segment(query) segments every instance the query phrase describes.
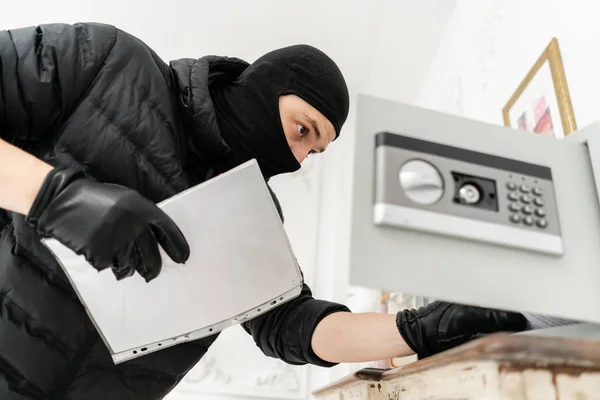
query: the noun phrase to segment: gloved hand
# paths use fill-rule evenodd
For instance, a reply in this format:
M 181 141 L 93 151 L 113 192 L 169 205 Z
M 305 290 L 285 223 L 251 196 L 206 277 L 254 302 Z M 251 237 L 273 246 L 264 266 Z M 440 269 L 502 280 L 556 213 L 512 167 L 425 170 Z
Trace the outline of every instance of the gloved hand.
M 46 177 L 27 216 L 28 223 L 35 227 L 42 236 L 54 238 L 78 254 L 83 255 L 90 264 L 99 271 L 111 267 L 118 280 L 132 275 L 136 271 L 148 282 L 158 276 L 162 267 L 162 262 L 158 247 L 159 243 L 171 258 L 178 263 L 183 263 L 189 258 L 189 245 L 178 227 L 158 206 L 135 191 L 121 186 L 99 183 L 85 178 L 82 173 L 69 169 L 55 168 Z
M 420 358 L 424 358 L 467 342 L 489 333 L 500 332 L 516 332 L 525 330 L 527 323 L 525 318 L 522 314 L 437 301 L 416 310 L 403 310 L 397 314 L 396 323 L 399 331 L 406 343 Z

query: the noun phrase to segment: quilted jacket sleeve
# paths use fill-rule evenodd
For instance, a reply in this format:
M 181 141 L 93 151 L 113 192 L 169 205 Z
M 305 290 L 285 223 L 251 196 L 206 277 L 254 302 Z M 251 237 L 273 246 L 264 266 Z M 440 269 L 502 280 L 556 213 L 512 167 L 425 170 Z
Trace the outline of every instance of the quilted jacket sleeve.
M 27 149 L 42 146 L 41 142 L 52 141 L 63 123 L 69 116 L 92 83 L 115 42 L 117 31 L 114 27 L 97 24 L 49 24 L 0 32 L 0 138 Z
M 270 357 L 278 358 L 289 364 L 296 365 L 310 364 L 325 367 L 337 365 L 323 360 L 314 353 L 311 343 L 313 332 L 321 320 L 332 313 L 341 312 L 351 312 L 345 305 L 315 299 L 309 287 L 304 283 L 300 296 L 266 313 L 247 322 L 242 325 L 245 331 L 252 335 L 255 342 L 264 354 Z M 279 201 L 271 189 L 271 194 L 282 219 L 283 215 Z
M 310 288 L 305 284 L 299 297 L 243 324 L 243 328 L 252 336 L 255 342 L 265 355 L 280 359 L 289 364 L 297 365 L 310 364 L 325 367 L 337 365 L 323 360 L 314 353 L 311 344 L 313 332 L 322 319 L 335 312 L 351 312 L 346 306 L 313 298 Z

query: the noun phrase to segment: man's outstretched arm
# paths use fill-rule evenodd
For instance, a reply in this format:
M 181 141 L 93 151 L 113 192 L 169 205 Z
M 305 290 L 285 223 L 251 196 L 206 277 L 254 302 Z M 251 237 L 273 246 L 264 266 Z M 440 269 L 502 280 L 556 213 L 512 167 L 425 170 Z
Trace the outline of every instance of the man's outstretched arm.
M 253 338 L 258 347 L 268 356 L 278 358 L 290 364 L 310 364 L 327 367 L 344 362 L 363 362 L 407 356 L 415 353 L 422 358 L 451 348 L 488 333 L 503 331 L 515 332 L 526 329 L 526 318 L 521 314 L 441 302 L 436 302 L 416 310 L 404 310 L 395 315 L 372 313 L 353 314 L 346 306 L 314 298 L 309 287 L 304 283 L 301 294 L 296 298 L 241 325 Z M 271 191 L 273 200 L 283 222 L 283 214 L 277 196 Z
M 396 316 L 391 314 L 367 313 L 350 313 L 338 312 L 325 317 L 317 326 L 312 336 L 311 344 L 315 354 L 324 360 L 337 363 L 356 362 L 363 362 L 387 359 L 412 355 L 414 351 L 408 346 L 400 334 L 396 325 Z
M 305 285 L 301 295 L 297 298 L 274 309 L 267 313 L 244 324 L 246 331 L 251 334 L 259 347 L 266 355 L 278 358 L 290 364 L 310 364 L 328 367 L 338 363 L 353 362 L 365 362 L 406 356 L 416 354 L 422 358 L 441 352 L 487 334 L 498 332 L 518 332 L 526 329 L 526 321 L 522 314 L 444 302 L 435 302 L 419 309 L 406 309 L 395 315 L 372 313 L 353 313 L 342 305 L 313 298 L 310 289 Z
M 406 356 L 416 353 L 421 359 L 457 346 L 487 334 L 499 332 L 516 332 L 526 330 L 527 322 L 523 314 L 438 301 L 418 309 L 406 309 L 394 315 L 370 313 L 360 314 L 333 314 L 325 318 L 318 324 L 312 337 L 312 345 L 315 353 L 325 360 L 339 362 L 362 362 Z

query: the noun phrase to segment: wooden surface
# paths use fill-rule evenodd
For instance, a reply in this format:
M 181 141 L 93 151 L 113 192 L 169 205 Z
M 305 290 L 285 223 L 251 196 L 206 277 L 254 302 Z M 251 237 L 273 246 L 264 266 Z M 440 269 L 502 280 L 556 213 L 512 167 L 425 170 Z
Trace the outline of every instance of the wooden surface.
M 386 399 L 398 400 L 407 399 L 444 399 L 449 395 L 453 399 L 499 399 L 537 400 L 574 399 L 578 400 L 600 399 L 600 342 L 557 338 L 498 334 L 480 339 L 440 354 L 392 370 L 363 370 L 319 390 L 314 393 L 318 399 Z

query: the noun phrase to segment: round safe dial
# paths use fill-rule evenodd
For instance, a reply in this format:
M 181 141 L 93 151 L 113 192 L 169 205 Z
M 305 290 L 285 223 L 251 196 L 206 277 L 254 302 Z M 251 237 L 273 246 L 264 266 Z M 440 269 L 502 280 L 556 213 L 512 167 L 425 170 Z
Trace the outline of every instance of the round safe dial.
M 481 198 L 481 194 L 478 188 L 471 184 L 464 184 L 459 190 L 459 196 L 461 200 L 465 203 L 470 204 L 474 204 L 478 202 Z
M 442 176 L 436 168 L 431 164 L 422 160 L 410 160 L 403 165 L 399 172 L 399 178 L 400 184 L 407 198 L 416 203 L 423 205 L 428 205 L 433 204 L 440 200 L 444 193 L 444 184 Z

